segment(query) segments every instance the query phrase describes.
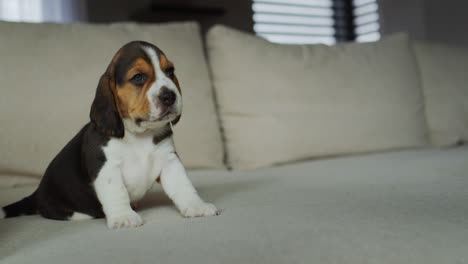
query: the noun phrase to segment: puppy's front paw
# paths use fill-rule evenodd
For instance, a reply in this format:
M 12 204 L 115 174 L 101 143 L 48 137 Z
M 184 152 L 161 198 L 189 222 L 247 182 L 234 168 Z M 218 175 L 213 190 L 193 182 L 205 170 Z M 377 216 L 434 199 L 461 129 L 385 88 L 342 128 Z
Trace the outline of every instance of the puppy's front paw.
M 123 228 L 137 227 L 143 225 L 143 221 L 141 217 L 135 211 L 131 210 L 126 213 L 116 216 L 111 216 L 107 217 L 107 224 L 108 228 L 112 229 Z
M 219 214 L 219 213 L 217 209 L 213 204 L 204 202 L 202 201 L 194 201 L 189 203 L 186 207 L 181 208 L 180 213 L 185 217 L 193 217 L 210 216 L 214 216 Z

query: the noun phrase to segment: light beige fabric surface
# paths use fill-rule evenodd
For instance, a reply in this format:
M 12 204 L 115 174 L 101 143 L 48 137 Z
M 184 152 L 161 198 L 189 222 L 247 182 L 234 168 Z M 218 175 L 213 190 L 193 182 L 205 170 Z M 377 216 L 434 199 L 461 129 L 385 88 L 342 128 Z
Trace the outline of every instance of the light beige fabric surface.
M 38 183 L 40 181 L 34 176 L 17 175 L 11 174 L 0 174 L 0 189 L 13 188 L 15 188 L 29 185 Z
M 65 263 L 69 264 L 98 263 L 126 264 L 133 263 L 200 263 L 227 264 L 250 263 L 282 264 L 286 263 L 355 264 L 369 263 L 388 264 L 405 263 L 418 264 L 465 263 L 468 259 L 468 233 L 467 222 L 468 202 L 468 147 L 449 150 L 409 151 L 317 161 L 249 172 L 206 171 L 188 172 L 202 196 L 224 210 L 218 217 L 187 219 L 182 218 L 160 189 L 146 200 L 139 211 L 146 224 L 139 228 L 114 231 L 108 230 L 103 219 L 74 222 L 53 221 L 34 216 L 6 219 L 0 219 L 0 263 L 10 264 Z M 0 207 L 32 192 L 31 188 L 0 189 Z
M 426 144 L 426 127 L 417 66 L 407 36 L 395 35 L 376 43 L 362 44 L 344 44 L 331 47 L 323 45 L 283 45 L 270 43 L 263 39 L 222 26 L 216 26 L 208 32 L 207 44 L 214 85 L 218 99 L 221 119 L 225 134 L 229 164 L 235 169 L 250 169 L 302 159 L 332 155 L 421 146 Z
M 468 142 L 468 49 L 465 48 L 424 42 L 416 42 L 414 46 L 419 65 L 425 98 L 426 108 L 426 115 L 432 143 L 437 146 L 449 146 L 461 142 Z
M 89 119 L 89 109 L 100 77 L 104 72 L 113 55 L 124 44 L 133 40 L 144 40 L 159 46 L 175 64 L 183 93 L 184 109 L 181 121 L 175 128 L 175 140 L 178 152 L 188 168 L 222 168 L 223 151 L 206 61 L 204 57 L 198 24 L 192 23 L 182 23 L 155 25 L 120 24 L 110 25 L 96 25 L 74 24 L 65 25 L 49 24 L 29 24 L 0 22 L 0 29 L 0 124 L 0 172 L 18 172 L 41 175 L 50 161 L 58 152 L 79 130 Z

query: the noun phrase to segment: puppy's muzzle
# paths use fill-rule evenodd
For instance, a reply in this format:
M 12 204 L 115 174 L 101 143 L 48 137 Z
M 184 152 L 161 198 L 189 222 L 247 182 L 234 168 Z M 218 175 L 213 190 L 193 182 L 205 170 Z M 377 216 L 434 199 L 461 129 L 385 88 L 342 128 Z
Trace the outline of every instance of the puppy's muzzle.
M 172 106 L 175 102 L 177 97 L 175 93 L 167 88 L 165 87 L 163 87 L 158 97 L 158 98 L 162 105 L 168 107 Z

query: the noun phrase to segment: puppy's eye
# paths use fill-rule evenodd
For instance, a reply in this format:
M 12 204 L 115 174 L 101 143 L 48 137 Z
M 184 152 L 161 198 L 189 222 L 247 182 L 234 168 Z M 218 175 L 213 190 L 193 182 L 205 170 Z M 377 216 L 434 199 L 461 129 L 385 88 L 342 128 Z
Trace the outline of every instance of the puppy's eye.
M 174 71 L 175 71 L 174 67 L 170 67 L 166 69 L 166 74 L 172 79 L 173 79 L 175 75 Z
M 146 75 L 141 73 L 138 73 L 136 74 L 129 80 L 133 83 L 137 85 L 141 85 L 145 83 L 146 79 Z

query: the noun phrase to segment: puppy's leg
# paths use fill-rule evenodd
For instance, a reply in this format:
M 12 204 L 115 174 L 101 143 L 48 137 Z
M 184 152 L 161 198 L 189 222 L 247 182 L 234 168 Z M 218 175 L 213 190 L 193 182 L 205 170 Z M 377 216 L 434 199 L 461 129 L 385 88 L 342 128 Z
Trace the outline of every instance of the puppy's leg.
M 160 180 L 162 186 L 164 190 L 169 197 L 173 201 L 184 217 L 210 216 L 219 214 L 214 204 L 206 203 L 200 198 L 192 184 L 188 178 L 185 169 L 177 155 L 174 153 L 170 153 L 166 164 L 162 170 Z
M 141 218 L 131 207 L 128 192 L 124 184 L 121 172 L 119 166 L 108 161 L 101 169 L 94 183 L 94 187 L 98 198 L 102 206 L 107 222 L 107 226 L 112 229 L 126 227 L 136 227 L 144 224 Z

